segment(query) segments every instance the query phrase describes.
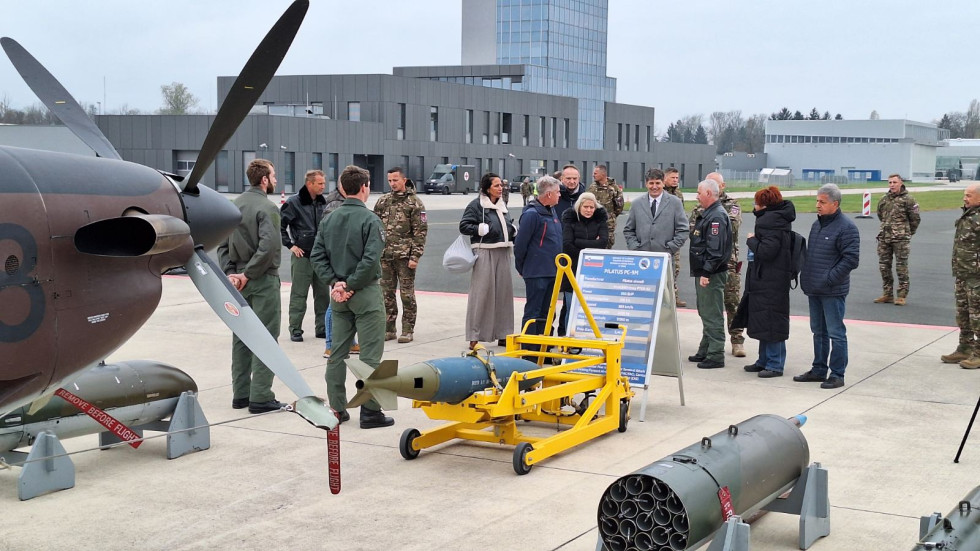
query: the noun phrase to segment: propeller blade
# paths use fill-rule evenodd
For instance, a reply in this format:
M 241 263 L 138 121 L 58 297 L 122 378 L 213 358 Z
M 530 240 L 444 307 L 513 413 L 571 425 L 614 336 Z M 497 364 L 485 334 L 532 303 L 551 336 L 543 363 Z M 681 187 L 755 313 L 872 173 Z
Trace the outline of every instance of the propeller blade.
M 4 36 L 0 42 L 6 54 L 26 83 L 47 108 L 67 127 L 100 157 L 115 159 L 122 158 L 94 122 L 55 77 L 25 49 L 17 41 Z
M 340 423 L 335 414 L 311 389 L 241 295 L 231 284 L 223 272 L 199 246 L 185 267 L 192 280 L 210 306 L 243 343 L 299 398 L 294 409 L 299 415 L 315 426 L 329 430 Z
M 309 6 L 309 0 L 296 0 L 279 19 L 259 45 L 246 64 L 224 100 L 208 133 L 191 174 L 184 182 L 183 192 L 196 193 L 198 184 L 206 171 L 212 164 L 220 151 L 238 128 L 271 80 L 286 54 L 304 18 Z

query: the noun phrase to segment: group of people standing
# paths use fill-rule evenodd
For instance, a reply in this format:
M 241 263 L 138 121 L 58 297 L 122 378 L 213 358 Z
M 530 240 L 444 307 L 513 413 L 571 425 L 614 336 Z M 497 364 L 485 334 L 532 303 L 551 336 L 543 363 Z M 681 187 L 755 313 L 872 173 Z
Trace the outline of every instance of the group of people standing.
M 412 342 L 417 311 L 414 290 L 415 271 L 424 249 L 427 232 L 426 210 L 400 166 L 387 171 L 391 191 L 378 200 L 372 212 L 364 205 L 371 192 L 369 172 L 356 166 L 348 166 L 341 172 L 337 189 L 324 197 L 325 179 L 322 170 L 311 170 L 306 174 L 304 186 L 278 209 L 266 196 L 275 192 L 277 182 L 273 165 L 268 160 L 255 159 L 246 170 L 251 187 L 234 201 L 242 213 L 242 221 L 234 233 L 218 248 L 219 261 L 231 284 L 237 288 L 275 339 L 280 333 L 279 265 L 283 246 L 290 250 L 292 282 L 289 305 L 289 329 L 291 341 L 302 342 L 308 292 L 313 289 L 316 337 L 325 339 L 325 357 L 329 357 L 325 375 L 330 405 L 343 423 L 351 418 L 346 409 L 346 360 L 351 353 L 361 353 L 361 360 L 374 368 L 380 364 L 385 340 Z M 271 390 L 273 374 L 237 337 L 233 337 L 232 373 L 233 393 L 232 408 L 248 408 L 251 414 L 273 411 L 284 407 Z M 360 407 L 360 428 L 388 427 L 394 423 L 373 399 Z M 402 304 L 402 331 L 399 336 L 395 326 L 399 313 L 395 292 L 400 288 Z
M 611 248 L 617 216 L 622 213 L 624 206 L 622 191 L 606 178 L 606 166 L 600 165 L 593 170 L 594 183 L 588 188 L 580 181 L 580 173 L 576 165 L 567 165 L 555 176 L 542 176 L 534 185 L 536 192 L 524 207 L 518 221 L 519 231 L 501 194 L 502 182 L 497 174 L 487 173 L 481 178 L 479 196 L 466 206 L 459 224 L 460 233 L 470 237 L 471 246 L 477 258 L 473 268 L 467 304 L 465 332 L 471 350 L 480 342 L 496 342 L 502 345 L 507 335 L 514 333 L 513 288 L 510 271 L 512 264 L 525 282 L 527 299 L 522 318 L 522 328 L 530 322 L 531 334 L 550 334 L 550 328 L 546 331 L 545 322 L 557 276 L 556 257 L 563 252 L 571 257 L 574 271 L 580 249 L 589 248 Z M 572 292 L 570 285 L 564 284 L 558 291 L 563 296 L 563 307 L 558 316 L 557 335 L 566 335 Z

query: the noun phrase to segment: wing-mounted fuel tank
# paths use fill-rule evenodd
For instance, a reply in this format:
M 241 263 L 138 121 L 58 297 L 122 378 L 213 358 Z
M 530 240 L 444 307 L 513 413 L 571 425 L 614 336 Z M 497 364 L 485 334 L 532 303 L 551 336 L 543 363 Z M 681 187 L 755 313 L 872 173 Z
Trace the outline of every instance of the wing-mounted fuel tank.
M 164 236 L 158 254 L 107 257 L 80 252 L 76 246 L 77 230 L 135 213 L 162 224 L 161 232 L 182 233 L 183 206 L 173 183 L 155 170 L 129 162 L 0 146 L 0 231 L 0 255 L 5 267 L 0 278 L 0 402 L 16 401 L 7 408 L 26 403 L 51 386 L 59 386 L 80 363 L 94 364 L 132 336 L 148 318 L 158 304 L 161 292 L 160 265 L 181 265 L 193 252 L 191 240 L 186 236 L 179 245 L 175 236 Z M 71 358 L 59 357 L 59 351 L 70 351 Z M 70 369 L 60 369 L 63 363 L 70 363 Z
M 92 367 L 64 386 L 67 390 L 111 415 L 126 426 L 136 427 L 171 416 L 182 392 L 197 392 L 197 386 L 191 377 L 179 369 L 165 364 L 148 361 L 130 361 Z M 30 445 L 41 431 L 49 430 L 62 439 L 100 432 L 106 430 L 93 419 L 59 397 L 53 397 L 42 407 L 31 413 L 29 406 L 24 406 L 0 418 L 0 453 Z

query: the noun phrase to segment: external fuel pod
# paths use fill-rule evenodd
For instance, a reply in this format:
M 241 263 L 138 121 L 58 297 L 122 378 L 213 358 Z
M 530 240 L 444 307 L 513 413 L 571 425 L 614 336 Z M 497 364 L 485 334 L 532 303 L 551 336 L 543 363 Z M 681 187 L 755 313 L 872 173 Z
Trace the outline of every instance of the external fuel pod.
M 597 515 L 600 539 L 609 551 L 639 550 L 678 551 L 698 548 L 714 535 L 730 515 L 745 515 L 759 509 L 792 487 L 809 463 L 809 447 L 800 429 L 806 418 L 801 416 L 788 419 L 774 415 L 759 415 L 742 422 L 619 479 L 607 488 L 600 501 Z

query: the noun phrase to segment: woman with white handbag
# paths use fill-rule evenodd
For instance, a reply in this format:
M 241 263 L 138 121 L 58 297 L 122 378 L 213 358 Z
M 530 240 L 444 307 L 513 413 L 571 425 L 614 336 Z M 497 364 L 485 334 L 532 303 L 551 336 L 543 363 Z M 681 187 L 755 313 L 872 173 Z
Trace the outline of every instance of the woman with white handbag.
M 498 175 L 488 172 L 481 178 L 479 196 L 466 207 L 459 225 L 460 234 L 470 236 L 472 249 L 477 258 L 473 268 L 467 306 L 465 332 L 471 350 L 479 342 L 499 341 L 514 331 L 514 302 L 512 277 L 513 255 L 513 239 L 517 231 L 502 198 L 502 181 Z

